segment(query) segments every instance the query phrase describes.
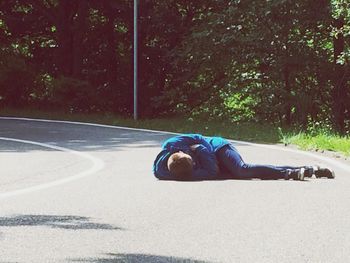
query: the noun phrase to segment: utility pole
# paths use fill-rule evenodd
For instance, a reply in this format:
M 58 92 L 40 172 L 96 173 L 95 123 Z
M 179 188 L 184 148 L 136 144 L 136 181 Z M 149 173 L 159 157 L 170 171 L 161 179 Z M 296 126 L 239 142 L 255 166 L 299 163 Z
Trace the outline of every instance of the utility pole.
M 138 120 L 138 86 L 138 0 L 134 0 L 134 42 L 133 46 L 134 54 L 134 120 Z

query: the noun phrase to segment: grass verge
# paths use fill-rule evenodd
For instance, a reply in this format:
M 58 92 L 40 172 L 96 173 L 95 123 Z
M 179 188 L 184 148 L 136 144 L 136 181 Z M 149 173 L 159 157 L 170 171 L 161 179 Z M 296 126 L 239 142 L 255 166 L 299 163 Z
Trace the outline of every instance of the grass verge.
M 346 136 L 341 136 L 333 134 L 325 134 L 321 133 L 312 135 L 306 133 L 300 132 L 296 134 L 291 134 L 284 137 L 283 142 L 287 144 L 293 144 L 298 146 L 304 150 L 324 150 L 337 152 L 341 153 L 345 156 L 350 157 L 350 138 Z

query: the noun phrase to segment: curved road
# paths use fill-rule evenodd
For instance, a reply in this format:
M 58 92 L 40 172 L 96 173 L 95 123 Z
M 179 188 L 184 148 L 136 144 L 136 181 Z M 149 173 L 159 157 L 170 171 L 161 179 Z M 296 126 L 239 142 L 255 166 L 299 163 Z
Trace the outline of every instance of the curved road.
M 159 132 L 71 123 L 0 118 L 0 262 L 101 262 L 105 263 L 124 262 L 246 262 L 350 262 L 350 178 L 348 165 L 308 153 L 292 151 L 273 146 L 261 146 L 236 142 L 238 148 L 246 161 L 281 164 L 323 164 L 334 168 L 337 176 L 335 180 L 313 179 L 304 182 L 292 181 L 262 181 L 258 180 L 244 181 L 235 180 L 194 182 L 170 182 L 156 181 L 151 172 L 153 160 L 160 149 L 161 142 L 173 135 Z

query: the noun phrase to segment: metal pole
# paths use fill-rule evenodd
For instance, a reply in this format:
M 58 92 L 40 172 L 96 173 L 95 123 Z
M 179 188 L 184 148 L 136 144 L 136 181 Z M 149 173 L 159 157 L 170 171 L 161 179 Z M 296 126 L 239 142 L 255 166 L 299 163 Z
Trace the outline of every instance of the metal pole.
M 138 93 L 138 0 L 134 0 L 134 43 L 133 47 L 134 51 L 134 120 L 137 120 L 138 118 L 138 109 L 137 105 Z

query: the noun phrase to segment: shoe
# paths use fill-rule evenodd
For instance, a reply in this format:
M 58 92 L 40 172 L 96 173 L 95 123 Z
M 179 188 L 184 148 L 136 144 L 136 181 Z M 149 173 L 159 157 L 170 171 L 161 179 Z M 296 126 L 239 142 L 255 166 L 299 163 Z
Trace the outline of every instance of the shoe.
M 318 168 L 316 169 L 315 169 L 314 173 L 316 177 L 316 178 L 320 178 L 325 177 L 330 179 L 334 179 L 335 178 L 335 174 L 334 171 L 327 168 L 316 167 Z
M 295 180 L 303 181 L 305 176 L 305 168 L 301 168 L 299 169 L 289 169 L 287 172 L 286 180 L 292 179 Z
M 311 178 L 313 175 L 315 170 L 314 167 L 310 166 L 305 166 L 304 169 L 305 169 L 304 173 L 304 177 L 309 178 Z

